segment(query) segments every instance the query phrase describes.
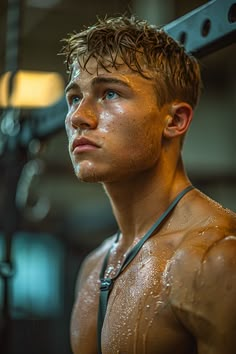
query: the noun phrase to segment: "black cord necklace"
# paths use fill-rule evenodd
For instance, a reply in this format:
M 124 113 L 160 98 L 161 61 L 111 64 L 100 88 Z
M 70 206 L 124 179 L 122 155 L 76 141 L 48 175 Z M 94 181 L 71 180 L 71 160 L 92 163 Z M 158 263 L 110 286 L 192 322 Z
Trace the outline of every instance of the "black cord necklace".
M 174 208 L 180 200 L 186 193 L 194 188 L 192 185 L 186 188 L 181 192 L 177 196 L 162 215 L 158 219 L 141 239 L 127 254 L 120 268 L 114 277 L 110 278 L 108 277 L 104 277 L 108 262 L 111 250 L 114 244 L 110 248 L 107 253 L 104 260 L 100 274 L 100 293 L 98 313 L 97 329 L 98 351 L 99 354 L 102 354 L 101 345 L 101 337 L 102 329 L 107 307 L 108 299 L 113 286 L 113 283 L 134 258 L 147 240 L 166 218 Z M 118 241 L 120 233 L 118 231 L 115 243 L 119 242 Z

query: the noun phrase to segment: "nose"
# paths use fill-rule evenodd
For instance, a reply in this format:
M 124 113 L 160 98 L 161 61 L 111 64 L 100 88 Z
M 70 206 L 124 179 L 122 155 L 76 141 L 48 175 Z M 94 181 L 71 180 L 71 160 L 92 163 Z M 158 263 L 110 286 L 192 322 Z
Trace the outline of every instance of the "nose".
M 82 100 L 78 106 L 72 111 L 69 111 L 66 118 L 66 126 L 70 128 L 83 130 L 94 129 L 97 127 L 98 121 L 96 112 L 95 107 L 87 101 L 86 100 Z

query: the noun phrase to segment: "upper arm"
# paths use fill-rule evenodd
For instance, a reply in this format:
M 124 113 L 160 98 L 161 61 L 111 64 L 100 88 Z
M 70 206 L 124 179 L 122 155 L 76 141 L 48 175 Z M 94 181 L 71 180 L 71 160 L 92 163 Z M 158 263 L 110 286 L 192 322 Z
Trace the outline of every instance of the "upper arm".
M 199 305 L 203 315 L 209 323 L 208 331 L 204 333 L 200 326 L 198 332 L 199 354 L 207 353 L 208 354 L 231 354 L 235 353 L 236 343 L 236 237 L 228 237 L 212 246 L 204 258 L 199 276 L 199 280 L 202 285 L 198 291 L 199 301 Z
M 234 354 L 236 346 L 236 237 L 231 236 L 220 240 L 216 242 L 196 261 L 190 264 L 190 268 L 186 276 L 186 289 L 179 289 L 178 301 L 176 303 L 177 315 L 186 328 L 193 334 L 197 342 L 199 354 Z

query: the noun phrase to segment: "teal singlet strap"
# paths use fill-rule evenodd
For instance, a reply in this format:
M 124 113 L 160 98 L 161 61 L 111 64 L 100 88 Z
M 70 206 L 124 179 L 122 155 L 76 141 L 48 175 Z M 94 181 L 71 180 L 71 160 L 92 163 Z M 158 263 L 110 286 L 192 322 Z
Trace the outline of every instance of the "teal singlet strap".
M 120 268 L 116 275 L 112 278 L 104 278 L 105 272 L 107 267 L 110 254 L 113 244 L 107 253 L 104 260 L 100 274 L 100 292 L 98 314 L 97 330 L 98 346 L 98 353 L 102 354 L 101 345 L 101 336 L 103 324 L 106 312 L 109 295 L 112 289 L 113 284 L 116 279 L 130 263 L 134 258 L 147 240 L 153 233 L 161 224 L 174 208 L 180 200 L 186 193 L 194 188 L 193 186 L 189 186 L 177 195 L 177 196 L 167 209 L 157 220 L 153 225 L 136 245 L 129 251 Z M 119 232 L 116 238 L 115 243 L 118 242 L 119 236 Z

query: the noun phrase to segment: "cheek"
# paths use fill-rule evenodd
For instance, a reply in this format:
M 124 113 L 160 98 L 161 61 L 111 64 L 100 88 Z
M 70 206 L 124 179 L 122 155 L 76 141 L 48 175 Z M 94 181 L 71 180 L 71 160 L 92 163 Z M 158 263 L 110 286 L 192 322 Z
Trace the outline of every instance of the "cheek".
M 98 128 L 101 133 L 104 137 L 107 135 L 111 134 L 115 131 L 116 127 L 116 126 L 119 122 L 119 119 L 116 114 L 108 112 L 101 112 L 99 116 L 99 121 Z
M 140 151 L 143 153 L 147 153 L 160 147 L 161 139 L 161 128 L 158 123 L 158 118 L 155 114 L 149 113 L 144 115 L 139 113 L 121 122 L 120 127 L 123 136 L 126 140 L 130 146 L 131 149 L 132 145 L 135 151 Z
M 101 137 L 105 144 L 104 148 L 112 149 L 116 150 L 116 153 L 119 153 L 119 151 L 123 151 L 127 148 L 127 143 L 131 143 L 130 134 L 134 135 L 135 125 L 135 119 L 128 113 L 128 109 L 124 113 L 124 109 L 118 108 L 110 112 L 102 112 L 100 116 L 98 128 Z
M 143 168 L 147 168 L 152 166 L 156 163 L 159 158 L 161 151 L 161 129 L 155 121 L 158 117 L 155 115 L 151 115 L 149 114 L 144 117 L 142 124 L 137 124 L 136 129 L 132 131 L 132 127 L 131 127 L 129 135 L 131 142 L 132 140 L 132 145 L 130 151 L 130 157 L 133 156 L 133 160 L 136 160 L 139 165 L 139 163 L 143 164 Z
M 109 121 L 103 130 L 104 134 L 108 133 L 109 141 L 109 146 L 114 153 L 113 155 L 118 163 L 121 159 L 125 165 L 127 162 L 129 169 L 135 169 L 141 164 L 144 168 L 156 162 L 160 153 L 161 137 L 161 129 L 155 121 L 159 118 L 156 115 L 151 113 L 143 114 L 139 112 L 136 109 L 130 113 L 127 109 L 125 113 L 123 112 L 116 116 L 114 120 Z

